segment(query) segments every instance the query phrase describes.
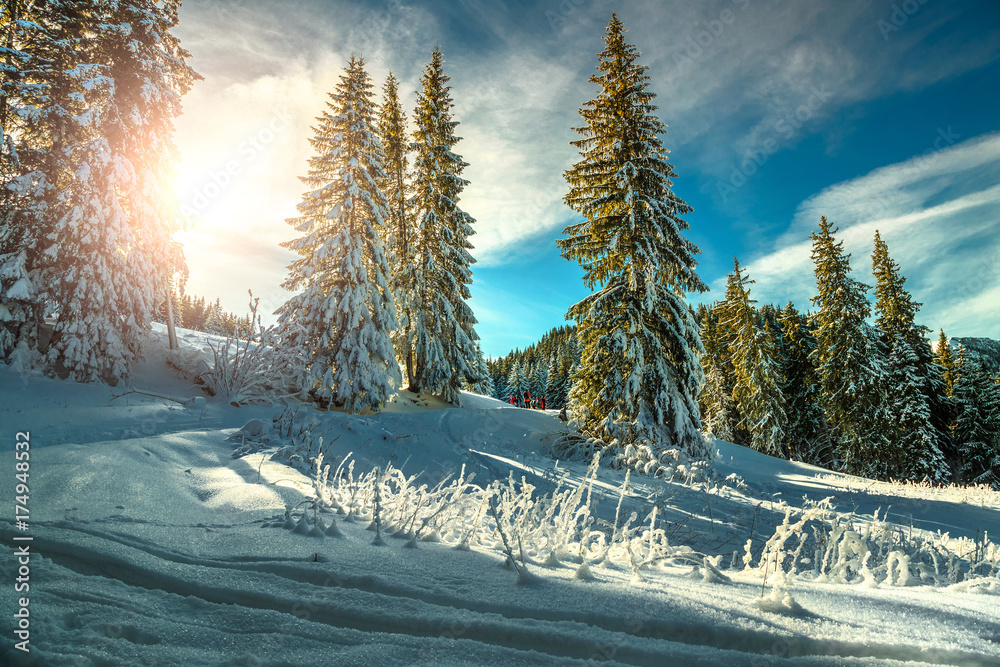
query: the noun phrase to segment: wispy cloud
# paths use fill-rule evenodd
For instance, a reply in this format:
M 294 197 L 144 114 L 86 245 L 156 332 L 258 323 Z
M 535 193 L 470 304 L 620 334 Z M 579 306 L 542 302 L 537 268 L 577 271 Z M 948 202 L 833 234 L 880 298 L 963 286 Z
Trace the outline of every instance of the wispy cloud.
M 925 304 L 920 315 L 921 322 L 935 329 L 942 328 L 952 334 L 1000 337 L 1000 313 L 995 298 L 1000 285 L 1000 133 L 992 133 L 876 170 L 859 178 L 834 185 L 803 202 L 790 226 L 769 252 L 746 263 L 751 277 L 756 281 L 754 292 L 758 301 L 782 303 L 789 299 L 806 308 L 815 292 L 809 235 L 823 214 L 840 229 L 837 236 L 852 255 L 852 268 L 861 281 L 872 284 L 870 253 L 875 229 L 879 230 L 894 259 L 899 262 L 916 299 Z M 720 279 L 713 287 L 722 289 L 725 281 Z
M 241 308 L 246 286 L 277 301 L 287 296 L 272 281 L 285 268 L 233 263 L 224 273 L 211 267 L 219 260 L 212 250 L 238 235 L 244 250 L 256 258 L 294 234 L 283 220 L 293 215 L 303 189 L 297 178 L 306 170 L 312 126 L 349 55 L 363 53 L 378 85 L 391 67 L 401 81 L 410 108 L 421 70 L 436 42 L 444 48 L 463 140 L 456 148 L 470 164 L 462 206 L 477 220 L 475 242 L 479 267 L 495 266 L 528 252 L 556 251 L 537 242 L 562 227 L 572 214 L 561 202 L 566 187 L 561 174 L 578 157 L 568 142 L 576 137 L 571 128 L 580 123 L 576 109 L 596 91 L 589 81 L 611 9 L 606 3 L 549 0 L 512 4 L 474 0 L 411 3 L 398 0 L 375 2 L 292 0 L 286 2 L 207 0 L 183 4 L 179 34 L 205 78 L 185 100 L 185 116 L 179 120 L 177 140 L 182 150 L 182 198 L 192 201 L 199 194 L 210 201 L 192 215 L 193 231 L 215 244 L 185 248 L 193 270 L 192 291 L 221 295 L 228 308 Z M 667 148 L 683 148 L 686 162 L 676 165 L 682 178 L 695 173 L 724 180 L 749 151 L 777 137 L 780 151 L 790 149 L 803 137 L 826 130 L 845 105 L 922 87 L 980 66 L 1000 54 L 1000 32 L 984 30 L 979 40 L 957 48 L 928 38 L 953 26 L 961 12 L 941 4 L 928 5 L 885 41 L 876 24 L 893 3 L 847 0 L 834 6 L 754 0 L 717 0 L 701 3 L 638 0 L 615 4 L 648 66 L 662 119 L 668 123 Z M 830 97 L 788 138 L 779 132 L 777 124 L 806 103 L 818 87 Z M 274 135 L 251 160 L 240 147 L 270 128 Z M 234 159 L 240 169 L 214 194 L 215 177 Z

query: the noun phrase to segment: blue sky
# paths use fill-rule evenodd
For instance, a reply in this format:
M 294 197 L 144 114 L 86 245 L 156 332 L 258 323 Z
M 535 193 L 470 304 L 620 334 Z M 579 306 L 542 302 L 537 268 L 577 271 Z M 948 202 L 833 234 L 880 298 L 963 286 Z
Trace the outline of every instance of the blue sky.
M 271 311 L 290 296 L 278 287 L 291 256 L 277 245 L 295 235 L 284 219 L 294 215 L 308 156 L 310 128 L 349 55 L 363 53 L 379 87 L 390 67 L 402 83 L 408 107 L 432 47 L 440 43 L 452 81 L 461 141 L 456 150 L 470 163 L 462 205 L 477 221 L 473 300 L 485 353 L 495 356 L 529 344 L 563 320 L 566 309 L 586 294 L 579 268 L 560 257 L 554 242 L 574 214 L 563 205 L 563 171 L 578 158 L 571 145 L 580 105 L 596 93 L 590 77 L 611 11 L 618 12 L 648 67 L 676 174 L 674 191 L 694 207 L 689 237 L 701 247 L 699 273 L 713 291 L 692 298 L 709 302 L 719 298 L 734 255 L 749 269 L 758 301 L 808 306 L 814 288 L 808 238 L 823 213 L 840 227 L 857 276 L 869 282 L 872 235 L 879 228 L 922 307 L 920 322 L 955 336 L 1000 336 L 1000 4 L 990 0 L 950 3 L 939 0 L 807 2 L 766 2 L 755 0 L 601 2 L 596 0 L 385 2 L 188 0 L 177 33 L 204 78 L 186 98 L 176 137 L 182 154 L 178 184 L 188 213 L 188 229 L 182 236 L 191 272 L 189 292 L 221 299 L 229 310 L 243 311 L 249 287 Z

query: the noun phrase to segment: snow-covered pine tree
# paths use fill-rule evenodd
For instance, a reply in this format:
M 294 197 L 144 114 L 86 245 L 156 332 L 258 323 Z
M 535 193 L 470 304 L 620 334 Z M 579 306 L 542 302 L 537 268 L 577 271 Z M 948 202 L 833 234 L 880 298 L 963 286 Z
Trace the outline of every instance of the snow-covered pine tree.
M 813 245 L 812 250 L 818 293 L 812 300 L 818 310 L 815 316 L 817 346 L 813 356 L 820 384 L 820 403 L 830 424 L 834 427 L 842 466 L 847 472 L 879 478 L 884 476 L 883 459 L 887 453 L 885 438 L 879 428 L 883 421 L 883 389 L 885 354 L 877 336 L 866 322 L 870 309 L 866 296 L 868 287 L 851 277 L 850 256 L 843 251 L 843 243 L 836 241 L 833 235 L 836 231 L 823 215 L 818 231 L 811 234 Z
M 961 476 L 964 482 L 980 484 L 984 483 L 1000 489 L 1000 388 L 978 361 L 962 358 L 958 366 L 958 371 L 953 391 L 958 412 L 954 428 L 955 439 L 961 458 Z
M 9 276 L 19 275 L 0 296 L 0 305 L 6 305 L 10 317 L 3 326 L 9 334 L 8 351 L 16 345 L 27 353 L 18 356 L 29 362 L 39 357 L 39 331 L 48 301 L 46 269 L 52 264 L 50 236 L 59 212 L 55 200 L 58 192 L 72 177 L 67 157 L 72 147 L 83 140 L 83 128 L 75 117 L 85 111 L 74 74 L 85 30 L 82 11 L 90 8 L 84 3 L 45 3 L 11 0 L 0 7 L 0 68 L 3 74 L 0 78 L 0 256 Z M 32 298 L 24 301 L 25 289 Z
M 572 144 L 581 151 L 581 159 L 564 175 L 571 188 L 564 201 L 585 219 L 567 227 L 558 243 L 564 257 L 581 263 L 587 287 L 599 290 L 572 307 L 567 315 L 578 322 L 577 334 L 582 348 L 582 364 L 574 379 L 569 401 L 584 430 L 611 443 L 634 445 L 655 461 L 667 448 L 678 447 L 697 457 L 710 453 L 701 431 L 697 399 L 703 379 L 699 356 L 703 351 L 696 323 L 686 301 L 686 293 L 708 290 L 695 271 L 698 248 L 681 234 L 690 226 L 680 217 L 692 209 L 671 191 L 674 172 L 660 138 L 666 127 L 655 115 L 654 94 L 648 90 L 647 66 L 638 65 L 639 50 L 624 40 L 624 24 L 613 14 L 604 38 L 607 47 L 599 55 L 599 73 L 590 78 L 599 88 L 598 96 L 579 109 L 586 125 L 576 130 L 583 136 Z
M 872 259 L 876 300 L 874 307 L 876 324 L 889 355 L 887 383 L 889 391 L 886 397 L 886 435 L 896 454 L 897 467 L 895 475 L 912 479 L 930 478 L 942 482 L 950 476 L 943 452 L 951 448 L 951 439 L 948 430 L 950 409 L 942 376 L 934 364 L 930 347 L 925 337 L 929 330 L 915 323 L 915 316 L 921 304 L 915 302 L 907 290 L 898 264 L 890 257 L 887 245 L 876 229 Z
M 407 179 L 409 143 L 406 136 L 406 117 L 399 98 L 398 80 L 390 71 L 382 88 L 382 102 L 379 108 L 376 127 L 386 153 L 385 178 L 380 185 L 387 198 L 389 206 L 389 225 L 386 248 L 390 269 L 390 278 L 400 327 L 392 334 L 397 356 L 405 367 L 407 386 L 414 385 L 412 323 L 413 307 L 411 303 L 414 293 L 414 223 L 407 205 Z
M 494 380 L 493 398 L 500 400 L 507 400 L 509 396 L 507 377 L 508 373 L 505 369 L 503 362 L 499 360 L 496 360 L 491 363 L 491 374 Z
M 32 365 L 32 354 L 24 329 L 34 321 L 34 315 L 40 300 L 29 277 L 25 266 L 26 253 L 22 251 L 16 254 L 12 253 L 0 255 L 0 362 L 11 360 L 17 348 L 18 366 L 23 367 Z
M 523 397 L 524 391 L 528 389 L 528 378 L 525 372 L 525 367 L 523 361 L 514 361 L 507 379 L 507 394 L 506 398 L 513 396 L 519 399 Z
M 93 64 L 76 68 L 84 80 L 79 82 L 89 107 L 85 116 L 89 137 L 73 152 L 75 179 L 58 195 L 62 213 L 54 231 L 56 265 L 52 277 L 58 318 L 48 356 L 52 363 L 66 367 L 71 378 L 88 381 L 128 381 L 132 363 L 141 357 L 141 340 L 153 316 L 157 294 L 177 267 L 170 265 L 171 233 L 175 228 L 177 207 L 168 190 L 175 150 L 172 142 L 173 118 L 180 114 L 180 98 L 197 76 L 184 62 L 188 55 L 170 33 L 177 22 L 177 2 L 156 3 L 142 0 L 110 4 L 96 3 L 88 19 L 88 50 L 81 61 Z
M 939 436 L 931 421 L 930 407 L 923 392 L 918 359 L 912 345 L 899 331 L 890 346 L 890 355 L 887 366 L 887 382 L 891 390 L 886 397 L 886 426 L 891 455 L 883 458 L 892 467 L 887 472 L 889 476 L 899 479 L 921 480 L 925 477 L 935 481 L 944 481 L 950 477 L 949 471 L 938 445 Z
M 942 328 L 939 334 L 935 358 L 935 362 L 940 369 L 945 385 L 946 395 L 950 397 L 954 396 L 954 386 L 956 378 L 957 364 L 950 342 Z
M 543 357 L 537 355 L 534 357 L 529 376 L 529 389 L 533 397 L 538 398 L 546 393 L 547 381 L 547 374 L 548 366 L 544 361 Z
M 829 445 L 829 436 L 823 412 L 818 403 L 819 388 L 815 369 L 810 358 L 816 347 L 816 340 L 809 327 L 806 317 L 798 313 L 790 301 L 778 316 L 782 332 L 782 348 L 784 359 L 782 370 L 784 381 L 781 391 L 785 401 L 786 414 L 789 418 L 788 437 L 793 459 L 832 468 L 835 460 Z
M 732 398 L 733 387 L 734 383 L 730 358 L 730 341 L 724 337 L 717 315 L 723 310 L 721 304 L 715 309 L 701 308 L 699 320 L 700 326 L 700 335 L 705 351 L 701 358 L 705 379 L 699 398 L 700 413 L 704 430 L 722 440 L 742 444 L 748 444 L 748 439 L 743 437 L 739 426 L 741 419 Z
M 418 92 L 415 115 L 416 130 L 410 148 L 415 152 L 412 184 L 413 194 L 408 203 L 414 222 L 414 235 L 411 246 L 413 285 L 409 302 L 412 308 L 411 329 L 414 355 L 412 392 L 439 394 L 446 402 L 458 404 L 460 378 L 474 370 L 477 335 L 474 328 L 476 320 L 467 300 L 471 297 L 472 265 L 476 260 L 470 255 L 473 218 L 459 208 L 459 196 L 468 182 L 460 177 L 467 164 L 452 150 L 459 140 L 455 133 L 457 122 L 452 119 L 453 103 L 443 66 L 444 61 L 440 48 L 436 47 L 421 79 L 422 90 Z
M 361 57 L 351 58 L 315 127 L 316 135 L 311 141 L 316 152 L 303 183 L 310 188 L 297 208 L 301 215 L 287 221 L 304 236 L 283 244 L 302 256 L 290 265 L 286 288 L 300 291 L 277 311 L 286 344 L 301 346 L 307 361 L 304 382 L 313 395 L 355 413 L 367 408 L 377 411 L 395 392 L 402 381 L 390 336 L 397 323 L 382 235 L 388 224 L 388 203 L 378 184 L 384 177 L 385 154 L 373 127 L 372 85 Z
M 774 333 L 767 321 L 759 327 L 748 285 L 754 282 L 744 275 L 738 261 L 734 257 L 734 271 L 728 276 L 726 294 L 720 324 L 734 333 L 731 349 L 735 381 L 732 398 L 743 417 L 745 428 L 750 432 L 752 448 L 772 456 L 788 458 L 790 454 L 787 433 L 788 423 L 781 388 L 784 382 L 781 372 L 781 363 Z
M 560 396 L 564 391 L 565 378 L 560 377 L 559 355 L 557 351 L 553 350 L 549 357 L 546 373 L 546 382 L 543 394 L 546 398 L 546 403 L 549 408 L 561 407 Z
M 479 345 L 477 343 L 476 374 L 469 378 L 469 387 L 472 392 L 485 396 L 492 396 L 494 391 L 494 382 L 485 357 Z

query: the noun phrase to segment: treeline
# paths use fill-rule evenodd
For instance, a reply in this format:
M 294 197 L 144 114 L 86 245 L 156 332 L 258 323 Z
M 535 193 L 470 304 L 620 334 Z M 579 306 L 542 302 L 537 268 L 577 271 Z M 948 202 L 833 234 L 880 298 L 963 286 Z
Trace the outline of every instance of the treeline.
M 213 302 L 208 302 L 205 297 L 199 297 L 179 291 L 175 291 L 172 307 L 175 326 L 191 330 L 224 336 L 245 337 L 250 330 L 250 320 L 248 315 L 240 316 L 223 310 L 220 298 Z M 158 305 L 152 321 L 162 324 L 166 324 L 168 317 L 166 301 L 162 300 Z
M 967 354 L 960 344 L 955 351 L 942 330 L 934 349 L 929 343 L 928 330 L 914 321 L 919 307 L 905 287 L 905 278 L 877 232 L 872 258 L 875 281 L 873 306 L 868 299 L 869 287 L 851 277 L 850 257 L 832 235 L 836 232 L 824 218 L 812 242 L 819 296 L 813 298 L 814 312 L 800 312 L 793 303 L 760 306 L 750 297 L 752 281 L 736 260 L 722 301 L 695 309 L 704 350 L 701 360 L 705 378 L 698 400 L 704 432 L 771 455 L 876 478 L 1000 485 L 1000 377 L 992 374 L 979 355 Z M 546 333 L 535 345 L 487 362 L 494 397 L 503 400 L 527 388 L 534 395 L 545 394 L 552 408 L 563 407 L 579 363 L 579 347 L 574 326 L 563 326 Z
M 737 261 L 728 279 L 724 301 L 699 309 L 704 355 L 705 382 L 699 400 L 704 428 L 717 436 L 776 456 L 803 461 L 872 478 L 1000 483 L 1000 386 L 977 361 L 954 356 L 942 330 L 936 357 L 926 336 L 929 330 L 915 321 L 919 307 L 904 285 L 906 280 L 877 231 L 873 248 L 874 304 L 869 303 L 869 287 L 851 276 L 850 258 L 825 216 L 811 239 L 817 289 L 813 312 L 803 315 L 790 303 L 783 308 L 757 307 L 750 296 L 752 281 Z
M 566 405 L 572 375 L 578 368 L 580 361 L 579 345 L 575 334 L 576 326 L 568 325 L 556 328 L 542 336 L 539 341 L 523 350 L 517 350 L 497 359 L 485 361 L 488 372 L 484 393 L 500 400 L 509 401 L 511 396 L 520 397 L 527 390 L 535 397 L 545 396 L 548 408 L 560 409 Z

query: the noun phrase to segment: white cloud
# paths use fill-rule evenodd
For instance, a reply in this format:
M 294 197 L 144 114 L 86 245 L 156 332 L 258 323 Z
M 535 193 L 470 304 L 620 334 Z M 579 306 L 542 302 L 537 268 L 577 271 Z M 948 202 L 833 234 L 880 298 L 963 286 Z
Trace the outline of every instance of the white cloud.
M 221 295 L 227 308 L 242 310 L 246 286 L 278 302 L 287 296 L 273 282 L 291 256 L 275 247 L 294 235 L 283 219 L 292 216 L 303 189 L 298 180 L 307 167 L 312 120 L 319 114 L 347 56 L 363 52 L 378 88 L 390 66 L 401 80 L 405 106 L 411 107 L 420 72 L 435 42 L 444 46 L 462 140 L 456 149 L 471 164 L 465 175 L 471 182 L 461 204 L 477 220 L 474 252 L 482 266 L 496 265 L 524 252 L 557 252 L 537 245 L 537 239 L 560 228 L 572 214 L 561 202 L 566 187 L 561 174 L 576 158 L 571 128 L 580 122 L 576 109 L 595 92 L 589 80 L 611 8 L 602 3 L 575 3 L 553 31 L 544 10 L 564 11 L 556 0 L 525 12 L 481 0 L 414 5 L 395 0 L 378 3 L 306 0 L 282 2 L 207 0 L 183 5 L 178 33 L 205 77 L 185 99 L 185 116 L 178 120 L 177 142 L 182 152 L 182 196 L 190 206 L 199 194 L 204 201 L 192 218 L 194 236 L 211 242 L 186 248 L 192 270 L 191 291 L 208 296 Z M 907 59 L 902 76 L 897 74 L 899 53 L 909 53 L 935 26 L 919 27 L 917 19 L 885 43 L 874 24 L 879 10 L 863 0 L 829 6 L 741 0 L 692 3 L 637 0 L 617 7 L 649 68 L 662 119 L 669 124 L 667 148 L 700 139 L 678 171 L 683 176 L 697 169 L 724 178 L 746 149 L 775 134 L 776 123 L 803 104 L 818 86 L 831 94 L 801 132 L 813 131 L 844 105 L 927 84 L 980 65 L 998 49 L 987 40 L 960 53 Z M 236 242 L 255 262 L 230 262 L 222 272 L 217 254 Z M 687 62 L 677 57 L 714 27 L 717 33 Z M 489 37 L 481 44 L 462 44 L 465 29 Z M 217 183 L 233 160 L 239 170 L 224 188 Z M 252 139 L 271 136 L 260 151 L 251 151 Z M 724 9 L 734 18 L 717 31 Z M 260 266 L 266 256 L 277 266 Z

